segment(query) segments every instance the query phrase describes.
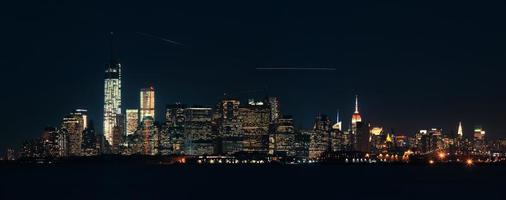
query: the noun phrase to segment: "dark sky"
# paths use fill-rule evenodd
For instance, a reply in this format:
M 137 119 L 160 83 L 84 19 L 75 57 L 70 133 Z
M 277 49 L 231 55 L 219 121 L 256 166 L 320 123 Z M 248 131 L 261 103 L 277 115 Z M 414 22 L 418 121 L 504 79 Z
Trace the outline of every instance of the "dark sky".
M 241 98 L 264 96 L 261 92 L 245 93 L 241 91 L 268 89 L 269 94 L 280 97 L 283 113 L 294 115 L 298 124 L 309 127 L 316 113 L 327 113 L 334 118 L 336 109 L 340 109 L 345 123 L 349 123 L 355 93 L 360 95 L 362 116 L 374 124 L 392 128 L 401 133 L 411 134 L 418 129 L 441 127 L 447 130 L 455 130 L 459 120 L 463 121 L 465 134 L 469 135 L 474 124 L 482 124 L 491 136 L 506 136 L 505 120 L 506 108 L 505 80 L 506 52 L 506 3 L 502 1 L 404 1 L 394 2 L 356 1 L 332 4 L 309 1 L 303 4 L 290 1 L 274 3 L 233 3 L 165 1 L 158 2 L 128 1 L 18 1 L 3 4 L 0 13 L 0 53 L 2 104 L 0 140 L 0 152 L 10 146 L 17 146 L 24 139 L 39 136 L 46 125 L 57 125 L 63 116 L 75 108 L 88 108 L 98 130 L 102 128 L 103 80 L 104 65 L 109 61 L 108 33 L 114 30 L 116 37 L 116 48 L 123 67 L 124 108 L 138 107 L 138 89 L 153 84 L 157 91 L 158 120 L 162 120 L 162 109 L 166 104 L 178 101 L 189 104 L 201 104 L 213 106 L 224 92 L 242 94 Z M 258 71 L 254 68 L 264 66 L 297 67 L 336 67 L 337 71 Z M 177 41 L 185 45 L 179 46 L 140 35 L 135 32 L 143 32 Z

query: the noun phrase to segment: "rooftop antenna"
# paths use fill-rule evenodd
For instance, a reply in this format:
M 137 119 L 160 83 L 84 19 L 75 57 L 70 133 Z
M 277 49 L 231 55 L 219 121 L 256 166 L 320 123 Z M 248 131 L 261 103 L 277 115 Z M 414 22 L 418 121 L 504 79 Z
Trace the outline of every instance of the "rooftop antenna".
M 115 60 L 114 55 L 114 47 L 113 43 L 114 37 L 114 32 L 110 31 L 112 32 L 109 32 L 110 48 L 110 56 L 111 62 Z

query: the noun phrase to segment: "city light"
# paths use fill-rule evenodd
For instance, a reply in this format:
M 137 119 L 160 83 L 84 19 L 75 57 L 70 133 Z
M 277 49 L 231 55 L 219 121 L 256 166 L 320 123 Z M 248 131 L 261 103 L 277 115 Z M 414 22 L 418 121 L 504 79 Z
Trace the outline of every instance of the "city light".
M 469 166 L 473 165 L 473 160 L 471 159 L 467 159 L 466 162 L 467 165 Z

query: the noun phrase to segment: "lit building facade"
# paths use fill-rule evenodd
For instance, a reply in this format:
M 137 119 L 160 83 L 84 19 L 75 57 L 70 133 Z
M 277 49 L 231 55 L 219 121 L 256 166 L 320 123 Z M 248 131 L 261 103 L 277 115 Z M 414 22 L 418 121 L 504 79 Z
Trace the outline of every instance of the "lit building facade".
M 139 120 L 141 121 L 146 117 L 150 117 L 156 120 L 155 115 L 155 91 L 153 86 L 150 87 L 141 89 L 140 94 L 140 116 Z
M 176 104 L 166 105 L 166 119 L 163 127 L 161 133 L 161 141 L 162 154 L 173 154 L 180 155 L 185 153 L 185 140 L 186 142 L 185 131 L 186 118 L 185 111 L 187 106 L 183 104 L 178 103 Z
M 316 118 L 313 129 L 314 133 L 310 135 L 309 154 L 309 159 L 314 160 L 320 159 L 320 158 L 324 152 L 330 150 L 331 146 L 330 139 L 331 130 L 332 126 L 330 118 L 326 115 L 318 115 Z
M 212 109 L 210 108 L 199 106 L 193 106 L 184 110 L 185 119 L 184 126 L 184 148 L 187 155 L 212 155 L 214 152 L 214 136 L 212 132 Z
M 281 114 L 280 111 L 280 106 L 279 99 L 276 97 L 269 97 L 268 99 L 268 103 L 270 107 L 270 118 L 271 122 L 273 122 L 279 118 Z
M 348 131 L 343 131 L 342 123 L 339 119 L 339 112 L 337 112 L 336 119 L 336 124 L 335 122 L 333 126 L 332 124 L 331 137 L 331 147 L 332 151 L 347 151 L 351 150 L 352 139 L 351 136 Z
M 126 136 L 134 134 L 137 129 L 137 128 L 139 125 L 139 110 L 137 109 L 126 109 Z
M 111 59 L 110 63 L 106 65 L 104 83 L 104 108 L 103 129 L 103 133 L 108 143 L 112 144 L 113 131 L 115 126 L 117 125 L 117 115 L 121 114 L 121 106 L 122 100 L 121 95 L 121 64 L 111 54 Z
M 236 99 L 224 99 L 219 102 L 218 107 L 214 116 L 215 123 L 216 123 L 218 128 L 218 132 L 221 142 L 220 148 L 218 149 L 218 153 L 228 154 L 232 154 L 243 150 L 243 141 L 242 124 L 240 120 L 239 109 L 240 101 Z
M 269 155 L 286 156 L 295 156 L 296 154 L 295 144 L 296 142 L 295 130 L 292 117 L 287 115 L 278 118 L 269 136 Z
M 159 134 L 158 127 L 157 127 L 153 118 L 149 116 L 146 116 L 142 121 L 140 127 L 137 131 L 137 133 L 136 133 L 139 137 L 137 141 L 137 147 L 136 151 L 140 151 L 140 154 L 147 155 L 157 155 L 158 153 L 159 141 Z
M 81 155 L 84 156 L 93 156 L 98 154 L 97 143 L 97 136 L 94 127 L 93 122 L 92 124 L 91 120 L 87 127 L 83 132 L 83 137 L 81 145 Z
M 251 102 L 247 105 L 239 107 L 239 120 L 240 120 L 243 137 L 243 151 L 248 152 L 267 153 L 269 144 L 269 127 L 271 115 L 271 109 L 268 105 L 261 103 L 253 103 Z
M 87 127 L 87 111 L 82 109 L 76 109 L 76 110 L 63 118 L 61 125 L 61 129 L 64 129 L 66 134 L 66 146 L 68 151 L 66 152 L 68 156 L 81 156 L 81 147 L 83 136 L 83 132 Z

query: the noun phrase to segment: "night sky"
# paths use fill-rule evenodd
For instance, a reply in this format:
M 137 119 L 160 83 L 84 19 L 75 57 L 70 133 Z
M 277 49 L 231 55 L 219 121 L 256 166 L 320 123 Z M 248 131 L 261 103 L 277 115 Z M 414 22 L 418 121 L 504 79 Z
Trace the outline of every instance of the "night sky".
M 506 110 L 505 76 L 506 56 L 506 3 L 502 1 L 406 1 L 392 2 L 356 1 L 345 3 L 325 4 L 312 1 L 302 4 L 289 1 L 274 3 L 233 3 L 165 1 L 160 2 L 92 1 L 17 1 L 3 4 L 0 9 L 0 53 L 2 104 L 0 139 L 0 152 L 9 147 L 18 147 L 23 140 L 39 136 L 46 125 L 57 126 L 63 116 L 75 108 L 87 108 L 98 130 L 102 132 L 103 92 L 103 80 L 105 65 L 109 60 L 108 32 L 114 31 L 117 54 L 123 67 L 123 108 L 137 108 L 139 103 L 139 89 L 153 84 L 156 90 L 157 120 L 163 120 L 165 104 L 177 102 L 214 106 L 224 92 L 238 95 L 244 103 L 248 97 L 264 97 L 263 89 L 280 98 L 282 113 L 294 115 L 297 125 L 309 128 L 317 112 L 328 114 L 335 120 L 336 109 L 340 109 L 343 122 L 348 125 L 352 113 L 355 93 L 360 95 L 360 107 L 363 118 L 397 132 L 411 135 L 417 130 L 440 126 L 448 131 L 456 129 L 458 121 L 463 121 L 465 135 L 470 135 L 474 125 L 481 124 L 492 137 L 506 136 L 505 118 Z M 334 67 L 336 71 L 257 71 L 256 67 Z M 183 43 L 177 45 L 135 32 L 141 32 Z

